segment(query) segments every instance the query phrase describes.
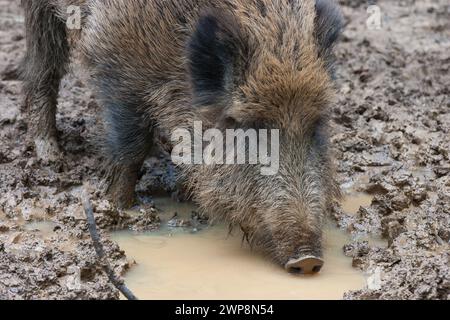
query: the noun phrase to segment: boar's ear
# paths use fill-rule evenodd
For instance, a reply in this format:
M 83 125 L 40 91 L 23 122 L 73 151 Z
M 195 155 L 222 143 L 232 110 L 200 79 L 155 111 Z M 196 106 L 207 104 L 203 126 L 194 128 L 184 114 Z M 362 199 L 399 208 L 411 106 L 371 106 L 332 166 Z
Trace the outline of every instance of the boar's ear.
M 225 104 L 231 95 L 235 78 L 236 61 L 241 53 L 242 39 L 236 19 L 222 12 L 220 14 L 214 10 L 208 10 L 202 14 L 198 22 L 195 30 L 188 44 L 188 50 L 189 70 L 192 83 L 192 87 L 196 105 L 203 106 Z
M 319 48 L 319 54 L 326 62 L 328 67 L 332 67 L 333 60 L 332 55 L 333 48 L 341 33 L 344 25 L 344 21 L 339 7 L 335 0 L 316 0 L 316 9 L 317 13 L 315 23 L 315 30 Z

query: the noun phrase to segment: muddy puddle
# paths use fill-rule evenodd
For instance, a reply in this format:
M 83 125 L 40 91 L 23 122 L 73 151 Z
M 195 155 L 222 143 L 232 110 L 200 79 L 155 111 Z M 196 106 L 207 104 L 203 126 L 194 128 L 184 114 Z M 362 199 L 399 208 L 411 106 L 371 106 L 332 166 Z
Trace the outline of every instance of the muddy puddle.
M 342 201 L 341 206 L 344 213 L 353 216 L 357 216 L 361 208 L 367 208 L 371 206 L 374 196 L 367 193 L 361 192 L 355 192 L 349 191 L 345 195 Z M 359 241 L 367 241 L 370 246 L 381 248 L 388 248 L 388 241 L 381 236 L 381 234 L 368 234 L 363 232 L 361 233 L 354 233 L 352 236 L 352 240 Z
M 369 207 L 371 204 L 374 198 L 373 196 L 365 193 L 352 193 L 350 194 L 345 196 L 342 202 L 342 208 L 345 213 L 352 215 L 356 215 L 361 207 Z
M 57 224 L 53 222 L 49 221 L 34 221 L 28 223 L 24 225 L 24 229 L 27 231 L 40 233 L 44 238 L 48 238 L 54 235 L 55 228 L 57 227 Z
M 187 221 L 196 208 L 189 204 L 177 204 L 165 199 L 158 199 L 155 204 L 163 213 L 162 229 L 156 233 L 117 232 L 112 235 L 112 239 L 118 243 L 130 259 L 134 259 L 137 264 L 125 277 L 127 285 L 142 299 L 341 299 L 346 291 L 362 289 L 366 282 L 363 274 L 352 266 L 352 260 L 344 256 L 342 248 L 348 241 L 348 235 L 335 227 L 331 222 L 327 224 L 324 256 L 326 263 L 321 273 L 314 276 L 298 276 L 289 274 L 261 254 L 250 249 L 247 244 L 242 244 L 242 235 L 236 231 L 229 235 L 228 228 L 222 225 L 210 226 L 201 230 L 191 227 L 173 228 L 168 223 L 176 212 Z

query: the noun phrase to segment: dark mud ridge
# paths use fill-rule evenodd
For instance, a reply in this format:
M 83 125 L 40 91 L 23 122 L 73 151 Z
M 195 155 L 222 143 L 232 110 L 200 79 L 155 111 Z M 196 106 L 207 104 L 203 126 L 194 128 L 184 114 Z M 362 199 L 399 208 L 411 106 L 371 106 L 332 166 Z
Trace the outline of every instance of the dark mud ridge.
M 334 148 L 339 181 L 346 193 L 366 193 L 373 196 L 373 201 L 353 215 L 346 214 L 337 203 L 333 215 L 339 225 L 354 235 L 354 240 L 343 248 L 345 254 L 353 258 L 354 267 L 364 270 L 369 275 L 366 289 L 346 293 L 345 299 L 450 299 L 449 245 L 450 241 L 450 105 L 449 95 L 450 75 L 450 8 L 447 0 L 387 1 L 341 0 L 347 23 L 345 34 L 338 50 L 339 101 L 332 111 Z M 17 76 L 17 66 L 24 51 L 24 27 L 18 1 L 0 0 L 0 282 L 0 299 L 115 299 L 120 297 L 98 263 L 88 233 L 78 193 L 83 185 L 89 190 L 110 263 L 118 275 L 123 275 L 132 265 L 118 246 L 108 239 L 108 231 L 129 228 L 140 231 L 158 228 L 160 213 L 151 204 L 151 195 L 163 191 L 170 194 L 177 192 L 173 167 L 164 155 L 149 158 L 144 167 L 137 191 L 144 203 L 138 216 L 118 211 L 102 196 L 102 160 L 96 149 L 96 138 L 101 130 L 100 111 L 75 63 L 73 71 L 64 81 L 60 101 L 58 124 L 65 161 L 55 166 L 37 161 L 31 141 L 27 140 L 27 127 L 21 93 L 21 84 Z M 366 26 L 368 3 L 380 5 L 384 18 L 381 30 L 369 30 Z M 360 239 L 364 233 L 379 235 L 387 240 L 387 246 L 376 246 Z

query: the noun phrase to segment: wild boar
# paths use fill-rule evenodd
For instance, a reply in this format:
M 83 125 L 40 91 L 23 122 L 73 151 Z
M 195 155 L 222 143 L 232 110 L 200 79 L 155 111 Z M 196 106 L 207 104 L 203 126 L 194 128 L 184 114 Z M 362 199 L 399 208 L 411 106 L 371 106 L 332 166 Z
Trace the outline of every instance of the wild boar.
M 70 49 L 66 25 L 68 5 L 78 5 L 82 14 L 82 27 L 75 45 L 81 53 L 83 64 L 89 74 L 98 100 L 105 110 L 105 123 L 107 128 L 105 153 L 110 161 L 110 185 L 108 193 L 119 206 L 128 207 L 134 203 L 134 191 L 139 171 L 151 146 L 154 127 L 170 132 L 182 128 L 191 132 L 196 121 L 201 122 L 204 130 L 214 128 L 224 132 L 228 129 L 279 130 L 279 168 L 274 175 L 261 175 L 261 164 L 219 165 L 192 164 L 179 167 L 188 184 L 193 198 L 204 212 L 214 218 L 224 219 L 234 226 L 240 227 L 253 245 L 263 248 L 275 261 L 293 273 L 318 273 L 322 266 L 322 225 L 331 203 L 340 193 L 334 179 L 328 134 L 330 107 L 334 100 L 335 90 L 333 79 L 334 58 L 333 49 L 343 25 L 339 7 L 331 0 L 48 0 L 41 1 L 22 0 L 26 16 L 27 50 L 23 72 L 24 85 L 30 116 L 30 132 L 34 139 L 38 157 L 49 160 L 58 158 L 58 146 L 55 116 L 59 84 L 69 65 Z

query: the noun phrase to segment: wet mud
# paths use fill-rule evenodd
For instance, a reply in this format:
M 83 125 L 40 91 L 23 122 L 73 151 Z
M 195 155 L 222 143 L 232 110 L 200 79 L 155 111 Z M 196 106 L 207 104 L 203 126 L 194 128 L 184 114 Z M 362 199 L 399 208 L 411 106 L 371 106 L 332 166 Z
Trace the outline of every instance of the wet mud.
M 450 241 L 450 54 L 450 4 L 445 0 L 364 1 L 360 0 L 341 0 L 346 22 L 346 30 L 337 51 L 338 65 L 339 100 L 331 111 L 333 131 L 332 140 L 338 179 L 344 194 L 343 204 L 337 203 L 329 219 L 347 235 L 345 243 L 337 242 L 336 254 L 353 267 L 352 274 L 364 276 L 364 281 L 354 286 L 340 287 L 331 298 L 362 299 L 450 299 L 449 245 Z M 131 280 L 146 264 L 146 260 L 135 252 L 133 242 L 141 238 L 153 242 L 168 223 L 177 230 L 167 243 L 168 250 L 177 250 L 184 237 L 208 254 L 209 249 L 200 247 L 202 236 L 216 237 L 218 250 L 231 250 L 230 262 L 242 254 L 251 260 L 242 259 L 242 263 L 252 263 L 265 274 L 273 271 L 272 280 L 279 276 L 281 289 L 281 283 L 294 281 L 249 253 L 237 248 L 237 237 L 226 241 L 212 229 L 206 228 L 208 221 L 198 213 L 164 210 L 154 196 L 164 194 L 180 200 L 182 193 L 176 180 L 176 171 L 165 152 L 157 148 L 141 170 L 141 178 L 136 190 L 142 204 L 133 211 L 119 212 L 104 196 L 104 161 L 98 151 L 98 137 L 102 131 L 101 110 L 84 79 L 82 71 L 76 63 L 62 84 L 57 121 L 64 161 L 54 165 L 37 160 L 32 142 L 27 135 L 27 123 L 18 71 L 18 66 L 25 47 L 23 19 L 17 0 L 0 0 L 0 299 L 120 299 L 119 293 L 109 282 L 97 260 L 88 232 L 79 198 L 82 188 L 88 189 L 110 263 L 117 274 Z M 368 3 L 380 6 L 383 17 L 381 30 L 370 30 L 366 25 Z M 183 287 L 170 273 L 168 260 L 166 274 L 174 287 Z M 331 276 L 325 268 L 324 274 L 305 282 L 322 281 Z M 211 277 L 216 271 L 204 267 L 199 275 Z M 122 242 L 115 232 L 125 232 L 130 239 Z M 231 288 L 223 288 L 224 297 L 234 297 Z M 149 280 L 147 291 L 150 297 L 153 282 Z M 286 297 L 287 290 L 280 289 L 280 298 Z M 343 275 L 335 274 L 330 286 Z M 163 256 L 161 247 L 154 250 Z M 298 298 L 305 298 L 299 291 Z

